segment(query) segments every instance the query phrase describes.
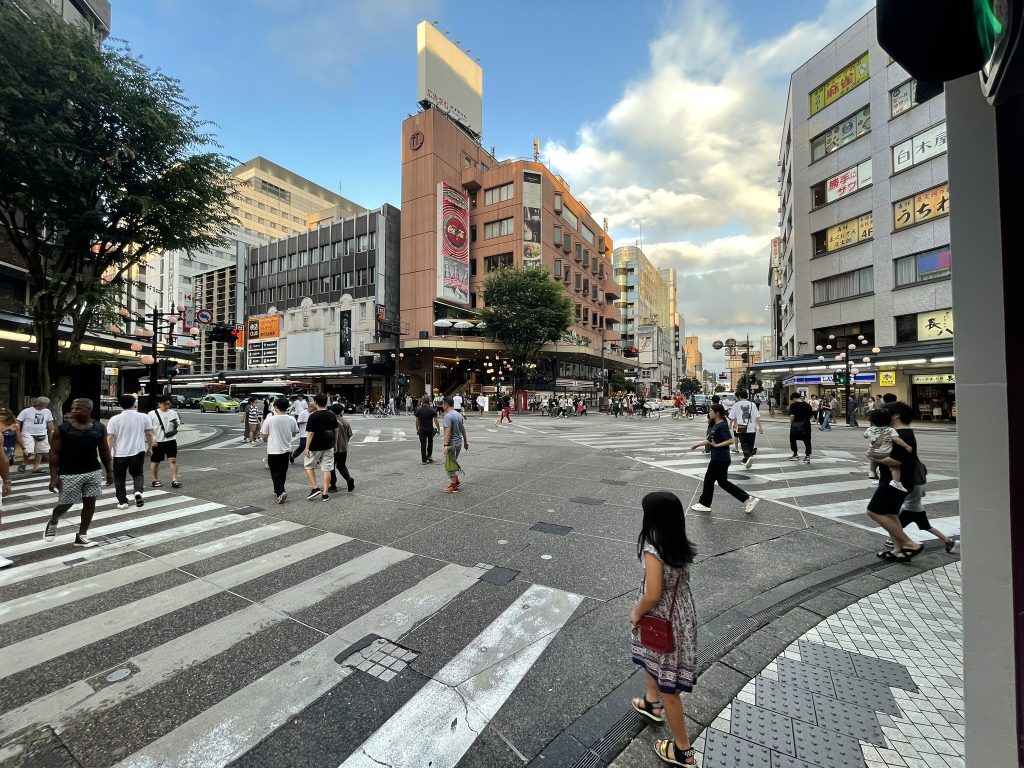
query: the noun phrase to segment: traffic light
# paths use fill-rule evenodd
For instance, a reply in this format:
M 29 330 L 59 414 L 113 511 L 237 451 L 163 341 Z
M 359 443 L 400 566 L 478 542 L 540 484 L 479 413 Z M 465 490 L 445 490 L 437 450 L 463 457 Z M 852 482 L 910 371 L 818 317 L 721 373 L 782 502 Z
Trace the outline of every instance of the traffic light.
M 741 358 L 742 362 L 746 364 L 747 363 L 749 362 L 749 353 L 745 352 L 741 354 Z
M 847 374 L 844 372 L 838 372 L 835 376 L 835 382 L 840 385 L 845 385 L 847 381 Z
M 635 346 L 631 346 L 623 349 L 623 357 L 638 357 L 638 350 Z
M 727 380 L 729 377 L 727 373 L 725 372 L 721 372 L 718 378 L 721 380 Z
M 173 379 L 177 374 L 177 366 L 173 361 L 166 359 L 162 359 L 158 361 L 158 377 L 160 378 Z

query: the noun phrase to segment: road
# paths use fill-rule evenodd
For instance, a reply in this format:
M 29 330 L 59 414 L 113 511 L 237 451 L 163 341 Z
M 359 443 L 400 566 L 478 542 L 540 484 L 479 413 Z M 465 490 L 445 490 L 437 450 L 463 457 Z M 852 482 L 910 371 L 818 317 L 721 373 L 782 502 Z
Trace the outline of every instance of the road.
M 571 765 L 590 741 L 617 720 L 636 669 L 629 660 L 627 618 L 640 578 L 635 552 L 640 498 L 653 489 L 673 489 L 688 505 L 697 491 L 703 462 L 683 448 L 704 433 L 701 422 L 640 423 L 601 415 L 567 419 L 525 417 L 498 429 L 491 418 L 469 417 L 464 491 L 446 496 L 441 465 L 421 465 L 411 417 L 351 420 L 356 432 L 349 459 L 357 488 L 325 501 L 304 501 L 305 480 L 296 468 L 289 475 L 290 501 L 275 505 L 261 447 L 243 446 L 238 415 L 184 413 L 181 490 L 147 487 L 145 507 L 120 512 L 105 491 L 91 533 L 103 546 L 83 552 L 70 547 L 78 520 L 69 512 L 53 545 L 40 538 L 52 499 L 42 478 L 20 475 L 5 505 L 0 551 L 17 562 L 0 573 L 0 766 L 297 766 L 476 766 Z M 860 460 L 864 439 L 845 428 L 815 435 L 817 457 L 810 466 L 779 461 L 788 453 L 786 424 L 769 422 L 755 467 L 739 482 L 764 500 L 751 516 L 726 494 L 717 494 L 712 514 L 689 514 L 688 530 L 700 550 L 692 581 L 706 646 L 715 646 L 712 629 L 737 605 L 826 568 L 861 568 L 882 541 L 860 510 L 870 491 Z M 955 533 L 955 432 L 922 429 L 918 438 L 933 478 L 934 518 Z

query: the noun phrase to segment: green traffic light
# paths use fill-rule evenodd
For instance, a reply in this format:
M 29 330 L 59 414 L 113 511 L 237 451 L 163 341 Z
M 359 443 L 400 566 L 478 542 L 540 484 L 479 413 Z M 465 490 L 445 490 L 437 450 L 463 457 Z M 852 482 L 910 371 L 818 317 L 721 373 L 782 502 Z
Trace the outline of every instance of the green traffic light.
M 999 17 L 994 8 L 994 0 L 974 0 L 975 22 L 979 42 L 986 60 L 990 59 L 994 51 L 999 38 L 1003 33 L 1005 26 L 1004 20 Z

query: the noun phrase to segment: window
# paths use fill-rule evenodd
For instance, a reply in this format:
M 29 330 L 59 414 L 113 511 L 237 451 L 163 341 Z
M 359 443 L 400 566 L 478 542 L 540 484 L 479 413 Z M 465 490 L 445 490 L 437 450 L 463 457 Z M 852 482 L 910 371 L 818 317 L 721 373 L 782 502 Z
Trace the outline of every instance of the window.
M 474 224 L 470 226 L 470 242 L 476 242 L 477 238 L 477 225 Z
M 592 300 L 597 301 L 599 297 L 598 294 L 599 290 L 598 286 L 595 282 L 591 287 L 591 296 Z
M 476 276 L 478 273 L 478 263 L 476 258 L 470 259 L 471 276 Z
M 307 259 L 307 251 L 302 251 L 297 254 L 298 258 L 298 266 L 301 267 L 306 265 Z
M 259 267 L 258 272 L 259 276 L 263 276 L 267 274 L 266 273 L 267 262 L 259 262 Z
M 578 217 L 571 211 L 567 207 L 563 207 L 561 212 L 562 218 L 574 228 L 578 227 Z
M 575 316 L 578 320 L 581 316 L 581 306 L 578 302 L 574 305 L 575 311 Z
M 474 292 L 470 292 L 470 308 L 477 308 L 477 294 Z
M 277 272 L 284 272 L 286 268 L 286 260 L 284 256 L 280 256 L 282 257 L 278 257 L 277 264 Z
M 514 266 L 513 253 L 503 253 L 484 257 L 484 267 L 486 274 L 501 268 Z
M 554 193 L 554 210 L 559 213 L 562 211 L 563 205 L 563 197 L 561 193 Z
M 895 231 L 942 216 L 950 214 L 950 200 L 947 182 L 893 203 L 893 226 Z
M 555 259 L 553 265 L 553 275 L 555 279 L 560 279 L 562 275 L 562 261 L 559 259 Z
M 503 185 L 485 190 L 485 205 L 490 205 L 512 199 L 514 196 L 514 183 L 511 182 Z
M 873 214 L 869 212 L 861 216 L 846 221 L 815 233 L 812 236 L 813 250 L 814 255 L 819 255 L 837 250 L 873 238 Z
M 359 304 L 359 321 L 365 321 L 367 317 L 367 305 L 365 302 Z M 361 352 L 362 350 L 362 342 L 361 344 Z
M 811 188 L 812 208 L 816 208 L 832 202 L 872 184 L 872 160 L 868 159 L 859 164 L 840 173 L 818 184 Z
M 339 291 L 341 288 L 341 274 L 334 274 L 331 279 L 331 289 L 334 291 Z M 333 316 L 334 311 L 333 307 L 331 311 Z
M 364 234 L 357 237 L 357 243 L 356 248 L 357 252 L 365 252 L 368 248 L 368 236 Z
M 946 125 L 944 121 L 932 127 L 899 144 L 892 147 L 893 174 L 900 172 L 947 151 Z
M 369 266 L 369 283 L 374 285 L 375 281 L 376 272 L 374 266 Z
M 332 258 L 335 259 L 340 258 L 343 245 L 343 242 L 337 242 L 333 244 L 333 251 Z
M 870 104 L 859 111 L 837 123 L 811 141 L 812 162 L 820 159 L 826 155 L 835 151 L 871 131 Z
M 941 248 L 896 259 L 894 263 L 895 267 L 895 286 L 900 287 L 950 277 L 952 264 L 950 247 L 948 245 Z
M 585 295 L 590 292 L 590 282 L 588 278 L 584 278 L 582 281 L 582 291 Z
M 499 220 L 485 223 L 484 239 L 488 239 L 501 236 L 510 235 L 513 233 L 513 227 L 514 217 L 510 217 Z
M 320 292 L 323 293 L 329 292 L 331 290 L 330 277 L 322 277 L 320 280 Z
M 288 269 L 294 269 L 296 265 L 296 254 L 290 254 L 288 257 Z
M 809 94 L 809 112 L 812 116 L 847 93 L 851 91 L 869 78 L 869 56 L 866 52 L 814 89 Z
M 370 232 L 368 236 L 368 249 L 372 250 L 376 249 L 377 239 L 377 232 Z
M 581 235 L 589 244 L 593 245 L 595 241 L 595 236 L 593 232 L 585 225 L 580 225 L 580 231 Z
M 355 270 L 356 280 L 356 287 L 361 287 L 367 285 L 367 269 L 365 268 Z
M 355 252 L 355 242 L 354 238 L 348 238 L 344 240 L 344 251 L 345 255 L 353 255 Z
M 863 336 L 873 343 L 875 339 L 874 320 L 824 328 L 814 329 L 813 334 L 815 347 L 820 345 L 823 349 L 822 354 L 834 356 L 834 350 L 846 350 L 851 342 L 860 346 L 870 347 L 870 345 L 860 345 L 858 336 Z M 825 349 L 827 345 L 833 345 L 831 350 Z M 836 338 L 829 339 L 830 335 Z
M 470 203 L 470 210 L 475 210 L 477 206 L 477 191 L 471 192 L 469 197 Z
M 582 311 L 582 321 L 585 323 L 589 322 L 589 308 L 583 306 Z
M 320 258 L 321 262 L 327 262 L 330 258 L 330 251 L 331 249 L 329 245 L 325 245 L 321 247 L 321 251 Z
M 848 299 L 873 293 L 873 267 L 867 267 L 861 269 L 812 282 L 814 305 L 821 304 Z
M 574 287 L 576 291 L 580 291 L 582 287 L 582 277 L 581 273 L 576 273 L 574 276 Z
M 553 239 L 556 245 L 560 245 L 563 241 L 563 228 L 560 226 L 554 226 L 553 231 Z

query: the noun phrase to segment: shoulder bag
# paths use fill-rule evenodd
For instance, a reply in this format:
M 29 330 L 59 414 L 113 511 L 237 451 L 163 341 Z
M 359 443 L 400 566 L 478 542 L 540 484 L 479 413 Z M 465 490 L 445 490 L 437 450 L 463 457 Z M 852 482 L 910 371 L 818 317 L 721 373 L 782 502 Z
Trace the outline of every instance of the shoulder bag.
M 153 412 L 156 414 L 165 438 L 169 440 L 175 437 L 178 431 L 177 427 L 173 427 L 168 431 L 160 415 L 160 411 L 158 410 Z
M 638 624 L 640 643 L 645 648 L 660 654 L 666 654 L 674 652 L 675 648 L 673 629 L 671 618 L 674 613 L 680 578 L 676 582 L 670 608 L 667 619 L 650 615 L 644 615 Z

